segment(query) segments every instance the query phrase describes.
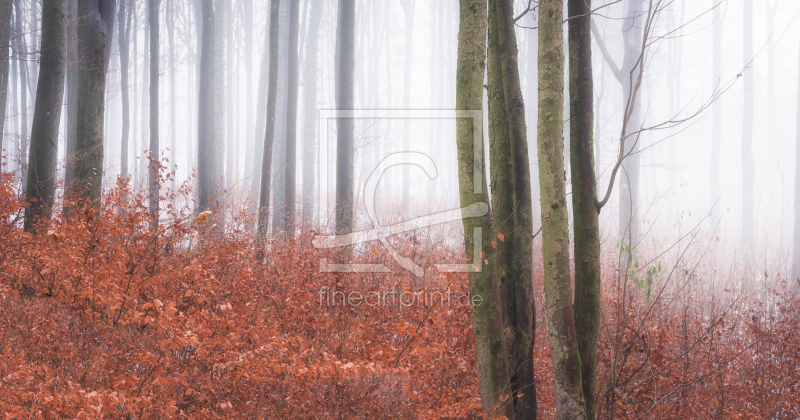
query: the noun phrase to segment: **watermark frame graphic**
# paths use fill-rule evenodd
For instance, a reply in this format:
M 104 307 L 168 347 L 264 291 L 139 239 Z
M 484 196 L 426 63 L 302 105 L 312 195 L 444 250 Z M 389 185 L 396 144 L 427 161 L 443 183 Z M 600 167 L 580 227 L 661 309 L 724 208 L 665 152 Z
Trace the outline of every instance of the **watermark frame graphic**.
M 391 167 L 406 165 L 421 167 L 432 180 L 439 175 L 433 158 L 423 153 L 412 151 L 402 151 L 389 154 L 382 159 L 370 174 L 359 197 L 363 198 L 373 228 L 341 235 L 317 236 L 311 241 L 314 248 L 339 248 L 378 240 L 396 263 L 418 277 L 424 277 L 424 269 L 411 259 L 400 254 L 388 241 L 388 237 L 404 232 L 474 217 L 481 217 L 489 212 L 488 203 L 478 202 L 466 207 L 449 210 L 415 218 L 386 226 L 380 226 L 375 208 L 375 197 L 379 182 L 384 172 Z M 368 109 L 350 110 L 319 110 L 318 129 L 320 136 L 318 152 L 318 195 L 320 225 L 325 226 L 332 211 L 326 186 L 330 167 L 329 157 L 331 140 L 327 129 L 329 121 L 340 118 L 357 119 L 392 119 L 396 120 L 411 119 L 416 120 L 471 119 L 473 130 L 473 182 L 475 194 L 482 194 L 484 147 L 482 133 L 482 112 L 478 110 L 372 110 Z M 483 263 L 481 256 L 482 227 L 474 227 L 473 264 L 433 264 L 439 272 L 481 272 Z M 365 273 L 374 272 L 387 273 L 392 271 L 383 264 L 330 264 L 326 258 L 320 258 L 320 272 Z

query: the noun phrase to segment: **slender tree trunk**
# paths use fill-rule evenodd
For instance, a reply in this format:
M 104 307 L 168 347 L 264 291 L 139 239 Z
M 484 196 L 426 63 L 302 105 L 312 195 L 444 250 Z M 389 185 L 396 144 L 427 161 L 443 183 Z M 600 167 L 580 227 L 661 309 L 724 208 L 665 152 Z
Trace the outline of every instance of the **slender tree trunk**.
M 456 78 L 456 109 L 463 111 L 479 111 L 471 118 L 459 118 L 456 122 L 456 133 L 460 203 L 462 208 L 479 205 L 489 208 L 489 193 L 486 183 L 486 171 L 483 158 L 483 119 L 481 115 L 486 61 L 487 0 L 461 0 L 460 5 Z M 500 286 L 493 266 L 484 265 L 480 258 L 471 259 L 479 255 L 485 256 L 493 254 L 493 248 L 483 245 L 495 237 L 491 212 L 487 212 L 484 217 L 463 217 L 466 257 L 477 269 L 469 274 L 470 292 L 472 296 L 481 296 L 483 304 L 473 306 L 472 311 L 479 382 L 483 408 L 487 412 L 513 419 L 513 406 L 508 402 L 504 403 L 499 399 L 510 392 L 508 359 L 503 336 L 504 325 Z M 499 410 L 495 410 L 495 404 L 499 404 Z
M 79 0 L 78 30 L 80 50 L 82 58 L 79 73 L 79 87 L 75 176 L 77 192 L 83 197 L 91 201 L 95 206 L 99 206 L 101 197 L 103 168 L 103 137 L 106 77 L 110 48 L 110 38 L 113 28 L 116 0 Z
M 620 196 L 619 203 L 620 209 L 619 234 L 624 244 L 622 249 L 629 249 L 637 245 L 639 241 L 639 216 L 638 211 L 640 183 L 640 136 L 636 134 L 628 138 L 626 142 L 626 157 L 623 161 L 620 179 Z M 644 0 L 629 0 L 627 18 L 623 27 L 623 35 L 625 50 L 623 77 L 619 80 L 623 85 L 623 100 L 627 101 L 631 94 L 631 90 L 635 84 L 635 78 L 638 73 L 638 61 L 642 48 L 643 18 L 646 14 Z M 626 133 L 633 133 L 641 129 L 640 115 L 641 101 L 636 100 L 633 105 L 631 116 L 626 129 Z
M 753 257 L 755 246 L 754 189 L 754 166 L 752 152 L 754 113 L 754 80 L 752 72 L 745 72 L 743 76 L 744 80 L 744 106 L 742 122 L 742 142 L 741 146 L 742 156 L 742 198 L 743 202 L 742 221 L 742 240 L 745 256 L 748 260 Z M 752 26 L 753 0 L 744 0 L 743 47 L 743 60 L 746 66 L 753 58 L 753 31 Z
M 286 234 L 288 238 L 293 238 L 295 227 L 296 189 L 296 153 L 298 85 L 298 47 L 299 25 L 299 1 L 290 1 L 289 20 L 288 66 L 288 80 L 286 126 L 286 177 L 283 202 L 286 208 L 275 209 L 280 212 L 280 230 Z
M 288 68 L 288 33 L 285 29 L 280 31 L 278 52 L 279 56 L 278 63 L 278 87 L 277 91 L 274 142 L 273 140 L 272 183 L 271 193 L 272 207 L 271 221 L 274 233 L 281 224 L 280 219 L 282 212 L 276 209 L 285 209 L 284 197 L 286 182 L 286 122 L 287 100 Z M 283 0 L 280 12 L 280 25 L 283 29 L 288 27 L 288 16 L 289 0 Z
M 215 153 L 216 164 L 219 169 L 219 175 L 226 178 L 221 186 L 228 187 L 234 182 L 231 169 L 233 165 L 232 158 L 236 152 L 229 144 L 233 136 L 226 136 L 226 125 L 233 125 L 233 120 L 226 121 L 227 105 L 229 103 L 233 106 L 232 102 L 228 102 L 226 85 L 226 63 L 233 67 L 233 63 L 230 59 L 233 55 L 232 51 L 226 52 L 226 32 L 229 18 L 232 22 L 232 16 L 226 16 L 231 4 L 231 0 L 214 0 L 214 23 L 215 27 L 214 38 L 215 49 L 213 59 L 215 96 L 213 96 L 215 125 L 215 139 L 220 148 Z M 229 156 L 226 160 L 226 151 Z M 226 175 L 226 162 L 228 171 Z M 229 49 L 234 49 L 232 44 Z
M 275 117 L 277 97 L 278 59 L 280 13 L 280 0 L 270 0 L 269 50 L 269 68 L 267 92 L 267 99 L 265 129 L 265 136 L 263 147 L 258 214 L 258 237 L 263 239 L 268 232 L 269 218 L 269 202 L 271 186 L 271 169 L 275 123 Z
M 301 154 L 303 171 L 302 177 L 303 189 L 302 193 L 303 207 L 303 225 L 312 225 L 314 213 L 315 169 L 317 110 L 317 96 L 319 28 L 322 15 L 323 3 L 319 0 L 309 0 L 310 14 L 309 12 L 308 32 L 305 38 L 305 44 L 303 66 L 303 143 Z
M 31 230 L 38 219 L 49 219 L 52 212 L 56 173 L 58 139 L 65 81 L 66 33 L 66 0 L 44 0 L 42 12 L 42 48 L 40 62 L 39 82 L 37 86 L 36 104 L 31 135 L 31 148 L 28 165 L 29 171 L 28 184 L 26 190 L 26 200 L 28 204 L 25 211 L 24 230 Z
M 0 186 L 3 182 L 2 175 L 6 168 L 3 165 L 3 153 L 6 146 L 4 142 L 5 126 L 6 114 L 8 98 L 9 72 L 9 51 L 12 11 L 12 0 L 2 0 L 0 3 L 0 47 L 0 80 L 0 117 L 0 150 Z
M 19 133 L 20 144 L 18 160 L 21 168 L 20 173 L 21 184 L 24 189 L 27 185 L 27 171 L 25 164 L 27 157 L 29 143 L 28 130 L 28 96 L 29 90 L 28 81 L 27 50 L 24 31 L 22 23 L 24 19 L 22 6 L 20 0 L 15 0 L 15 23 L 17 46 L 16 51 L 19 57 L 23 57 L 19 60 L 20 100 L 20 113 L 21 125 Z
M 411 78 L 413 59 L 412 49 L 413 45 L 414 13 L 416 0 L 403 0 L 401 3 L 403 7 L 405 20 L 404 47 L 403 99 L 403 107 L 408 110 L 411 106 Z M 407 216 L 410 209 L 410 192 L 409 194 L 411 180 L 410 173 L 410 165 L 403 165 L 402 198 L 402 204 Z M 411 130 L 409 118 L 404 118 L 403 123 L 403 146 L 404 150 L 409 151 L 411 146 L 410 143 Z
M 715 227 L 720 218 L 720 205 L 718 202 L 720 198 L 720 159 L 722 135 L 722 100 L 716 100 L 712 105 L 712 139 L 710 173 L 710 200 L 709 204 L 712 208 L 712 228 Z M 713 7 L 717 4 L 717 0 L 711 0 L 713 9 L 713 53 L 712 86 L 716 87 L 720 82 L 722 70 L 722 24 L 721 7 Z
M 141 154 L 141 158 L 137 161 L 139 168 L 137 174 L 136 185 L 141 189 L 145 189 L 146 180 L 149 176 L 149 161 L 145 154 L 149 149 L 149 121 L 148 117 L 149 113 L 150 67 L 150 39 L 149 0 L 143 2 L 145 11 L 144 16 L 144 36 L 142 74 L 141 97 L 141 114 L 139 144 L 137 152 Z
M 130 118 L 130 107 L 128 78 L 129 58 L 128 36 L 130 29 L 131 13 L 126 17 L 126 1 L 122 1 L 119 6 L 118 21 L 119 26 L 118 33 L 120 52 L 120 74 L 122 109 L 121 159 L 121 178 L 127 182 L 129 170 L 129 158 Z
M 349 118 L 337 118 L 336 195 L 336 233 L 341 234 L 351 233 L 353 229 L 353 200 L 354 196 L 353 183 L 353 163 L 354 158 L 353 141 L 353 120 Z M 339 54 L 337 66 L 338 72 L 336 83 L 338 92 L 336 104 L 337 110 L 350 110 L 354 108 L 354 99 L 353 95 L 355 62 L 354 46 L 355 42 L 355 0 L 339 0 L 339 19 L 337 31 L 337 40 L 339 47 Z
M 177 116 L 176 107 L 176 74 L 175 51 L 174 34 L 175 22 L 175 0 L 169 0 L 167 9 L 168 17 L 167 22 L 168 30 L 169 52 L 170 93 L 170 172 L 175 172 L 177 163 L 177 133 L 176 120 Z M 171 179 L 171 189 L 174 194 L 177 189 L 177 174 L 174 174 Z
M 255 134 L 254 117 L 253 90 L 250 86 L 253 86 L 253 46 L 254 42 L 253 29 L 253 4 L 252 0 L 244 0 L 242 4 L 244 11 L 243 21 L 244 33 L 245 85 L 245 98 L 246 102 L 245 109 L 245 148 L 247 153 L 245 161 L 245 173 L 249 174 L 253 172 L 253 168 L 259 163 L 259 157 L 254 154 L 256 133 Z M 248 188 L 252 180 L 244 182 L 245 188 Z M 237 141 L 242 137 L 237 136 Z
M 793 262 L 790 281 L 792 289 L 796 295 L 800 295 L 800 73 L 798 73 L 798 105 L 796 113 L 796 122 L 797 126 L 796 139 L 796 174 L 795 179 L 794 226 L 793 249 Z
M 11 56 L 11 60 L 10 81 L 12 86 L 11 90 L 12 104 L 12 108 L 10 113 L 12 116 L 12 141 L 9 147 L 8 157 L 9 161 L 6 169 L 10 173 L 15 174 L 18 161 L 14 155 L 17 149 L 17 136 L 19 132 L 19 122 L 20 110 L 18 93 L 19 91 L 19 60 L 16 48 L 16 42 L 11 42 L 11 48 L 14 52 Z M 12 13 L 11 22 L 10 24 L 13 28 L 15 21 L 14 13 Z M 16 33 L 15 27 L 11 32 Z
M 600 242 L 596 184 L 594 161 L 593 127 L 594 119 L 592 62 L 591 45 L 591 0 L 569 0 L 568 6 L 569 22 L 569 68 L 571 130 L 570 145 L 572 196 L 574 226 L 575 284 L 575 330 L 582 369 L 583 393 L 586 403 L 586 418 L 594 419 L 597 369 L 597 345 L 599 334 L 602 284 L 600 266 Z
M 75 154 L 77 138 L 77 123 L 78 91 L 78 78 L 79 68 L 78 63 L 79 59 L 78 54 L 78 35 L 77 31 L 78 25 L 78 0 L 68 0 L 67 49 L 67 71 L 67 129 L 65 147 L 65 158 L 64 198 L 65 203 L 71 200 L 71 195 L 74 178 Z
M 245 176 L 253 178 L 250 184 L 250 203 L 249 214 L 255 214 L 259 198 L 260 184 L 260 174 L 261 162 L 259 159 L 263 159 L 264 135 L 266 129 L 267 105 L 267 88 L 269 76 L 269 62 L 270 56 L 269 43 L 270 29 L 265 31 L 264 49 L 259 74 L 258 90 L 256 112 L 257 112 L 256 125 L 256 132 L 254 140 L 255 153 L 254 153 L 256 161 L 252 172 L 245 172 Z
M 149 152 L 150 160 L 149 183 L 149 209 L 152 218 L 151 225 L 153 230 L 157 229 L 159 208 L 160 165 L 159 128 L 159 69 L 160 53 L 159 20 L 160 0 L 149 0 L 150 40 L 150 137 Z
M 564 95 L 563 4 L 560 0 L 541 0 L 539 4 L 539 72 L 538 158 L 542 209 L 542 247 L 547 318 L 555 384 L 555 393 L 558 419 L 586 419 L 582 382 L 581 362 L 575 334 L 570 270 L 569 235 L 563 156 L 563 107 Z
M 201 11 L 202 23 L 200 52 L 198 106 L 198 175 L 200 187 L 199 211 L 207 211 L 216 206 L 219 180 L 219 171 L 216 160 L 215 118 L 214 101 L 215 96 L 214 87 L 214 40 L 215 20 L 213 4 L 213 0 L 201 0 Z

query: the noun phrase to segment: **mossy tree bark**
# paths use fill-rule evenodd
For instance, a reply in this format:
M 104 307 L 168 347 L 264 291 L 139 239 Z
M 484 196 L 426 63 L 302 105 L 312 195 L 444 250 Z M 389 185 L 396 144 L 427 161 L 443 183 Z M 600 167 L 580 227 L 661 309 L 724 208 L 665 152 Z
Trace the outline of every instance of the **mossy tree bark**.
M 513 398 L 517 418 L 536 418 L 536 400 L 533 352 L 535 340 L 535 305 L 532 280 L 533 255 L 533 223 L 530 174 L 524 101 L 522 97 L 518 64 L 518 49 L 514 30 L 513 1 L 505 0 L 489 0 L 489 73 L 488 88 L 489 92 L 493 214 L 498 234 L 502 234 L 504 240 L 497 240 L 497 268 L 501 287 L 505 292 L 506 337 L 513 394 L 523 396 Z
M 26 199 L 28 205 L 25 210 L 24 228 L 29 231 L 38 219 L 50 219 L 54 199 L 59 130 L 64 90 L 66 63 L 66 25 L 67 7 L 66 0 L 44 0 L 42 4 L 42 44 L 39 76 L 31 137 L 31 144 L 28 163 L 29 175 L 27 180 Z
M 503 315 L 501 301 L 502 296 L 493 266 L 487 267 L 481 260 L 470 261 L 482 270 L 469 273 L 470 292 L 474 296 L 481 296 L 483 303 L 473 307 L 473 320 L 480 387 L 484 410 L 495 415 L 503 415 L 513 419 L 513 407 L 510 401 L 503 403 L 499 398 L 510 393 L 508 358 L 503 335 Z M 456 78 L 456 110 L 482 111 L 484 76 L 486 61 L 487 0 L 461 0 Z M 489 204 L 489 199 L 482 153 L 482 118 L 458 118 L 456 128 L 460 201 L 463 208 L 478 203 Z M 470 258 L 474 250 L 485 256 L 493 255 L 493 249 L 485 245 L 483 238 L 492 239 L 494 235 L 491 212 L 477 218 L 464 217 L 463 222 L 465 234 L 465 250 Z M 500 402 L 500 410 L 496 411 L 493 406 Z M 479 149 L 475 147 L 476 135 L 479 140 Z M 474 232 L 480 232 L 482 236 L 476 237 Z
M 600 243 L 594 156 L 593 131 L 594 115 L 591 40 L 591 0 L 568 0 L 569 32 L 569 56 L 570 128 L 570 152 L 573 214 L 574 228 L 575 294 L 574 301 L 575 329 L 582 370 L 583 393 L 586 403 L 586 418 L 594 418 L 597 365 L 597 347 L 600 317 L 600 298 L 602 289 L 600 265 Z
M 558 0 L 541 0 L 539 4 L 539 98 L 538 139 L 539 175 L 541 194 L 542 248 L 549 337 L 554 374 L 558 419 L 586 419 L 582 386 L 581 361 L 577 346 L 574 322 L 570 268 L 569 236 L 563 153 L 564 52 L 563 47 L 563 2 Z
M 103 137 L 106 77 L 110 48 L 110 39 L 113 29 L 116 0 L 78 0 L 78 50 L 82 62 L 79 68 L 78 81 L 77 130 L 74 171 L 75 183 L 75 191 L 80 198 L 90 201 L 93 206 L 99 206 L 102 192 L 103 158 Z

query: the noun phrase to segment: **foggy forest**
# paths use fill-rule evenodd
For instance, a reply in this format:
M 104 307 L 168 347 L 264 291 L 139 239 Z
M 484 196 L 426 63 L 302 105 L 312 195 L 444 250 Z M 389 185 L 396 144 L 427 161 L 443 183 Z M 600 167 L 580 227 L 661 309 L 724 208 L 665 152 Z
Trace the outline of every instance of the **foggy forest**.
M 800 2 L 782 0 L 0 0 L 0 245 L 0 417 L 4 419 L 580 419 L 800 419 Z

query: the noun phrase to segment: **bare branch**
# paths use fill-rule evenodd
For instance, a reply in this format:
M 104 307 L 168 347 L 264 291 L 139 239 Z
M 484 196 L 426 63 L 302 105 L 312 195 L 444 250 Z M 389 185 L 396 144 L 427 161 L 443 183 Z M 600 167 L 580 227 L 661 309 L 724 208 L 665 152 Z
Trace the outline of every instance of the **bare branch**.
M 591 24 L 591 29 L 595 39 L 612 73 L 616 77 L 618 81 L 622 82 L 623 77 L 622 72 L 613 59 L 610 55 L 594 22 L 593 20 Z

